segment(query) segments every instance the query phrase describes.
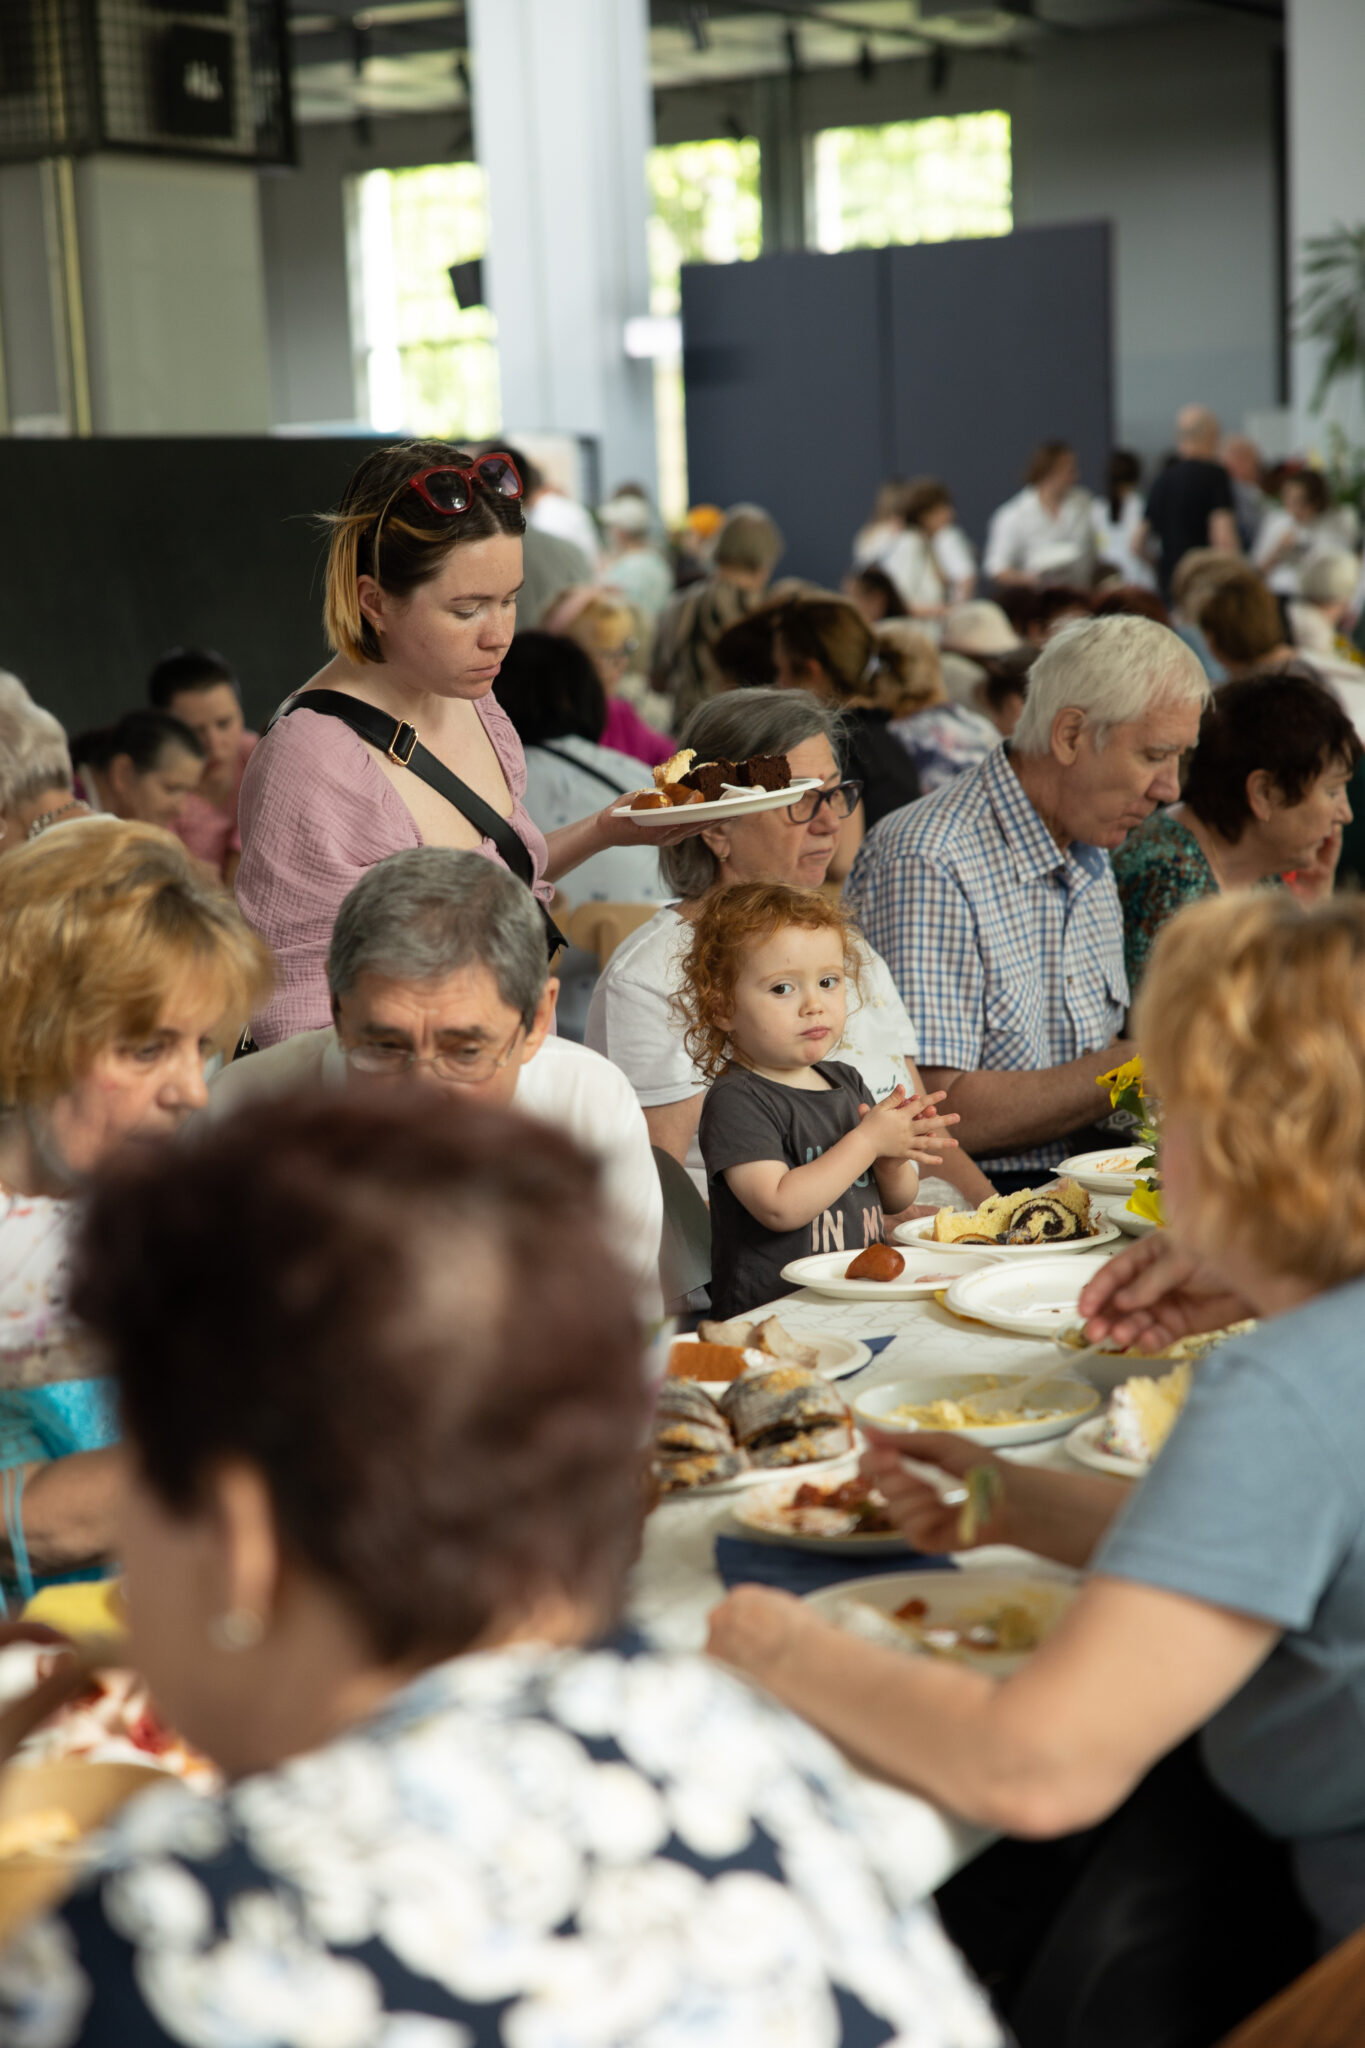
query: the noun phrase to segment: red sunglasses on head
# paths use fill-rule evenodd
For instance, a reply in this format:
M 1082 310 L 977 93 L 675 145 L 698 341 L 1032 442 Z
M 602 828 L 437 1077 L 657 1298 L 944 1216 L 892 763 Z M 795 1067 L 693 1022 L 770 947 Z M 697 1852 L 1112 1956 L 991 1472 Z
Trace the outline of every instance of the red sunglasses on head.
M 453 516 L 464 513 L 472 503 L 477 481 L 494 494 L 512 500 L 520 498 L 523 491 L 522 479 L 510 457 L 503 453 L 491 452 L 480 457 L 468 468 L 446 465 L 429 468 L 409 479 L 408 483 L 435 512 L 444 516 Z

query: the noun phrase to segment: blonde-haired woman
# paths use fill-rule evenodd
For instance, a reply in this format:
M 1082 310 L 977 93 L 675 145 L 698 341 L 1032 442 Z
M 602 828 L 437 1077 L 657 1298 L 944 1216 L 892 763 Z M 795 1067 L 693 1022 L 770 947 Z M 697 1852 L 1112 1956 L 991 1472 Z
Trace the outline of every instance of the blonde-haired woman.
M 1365 1922 L 1365 1424 L 1360 1345 L 1365 1283 L 1365 902 L 1340 896 L 1307 910 L 1281 893 L 1213 898 L 1182 911 L 1159 935 L 1138 1003 L 1138 1036 L 1163 1113 L 1163 1177 L 1173 1239 L 1185 1258 L 1148 1254 L 1168 1275 L 1146 1317 L 1179 1331 L 1250 1309 L 1262 1326 L 1210 1354 L 1160 1459 L 1140 1486 L 1000 1465 L 1006 1501 L 984 1539 L 1088 1554 L 1088 1577 L 1063 1625 L 1016 1674 L 999 1682 L 957 1665 L 900 1657 L 836 1631 L 797 1600 L 753 1587 L 733 1595 L 714 1614 L 712 1647 L 876 1767 L 974 1820 L 1020 1837 L 1063 1835 L 1109 1816 L 1166 1754 L 1198 1730 L 1205 1765 L 1222 1796 L 1251 1823 L 1247 1854 L 1263 1855 L 1267 1836 L 1288 1844 L 1296 1888 L 1323 1942 L 1339 1941 Z M 912 1541 L 952 1540 L 942 1511 L 884 1447 L 868 1461 Z M 1133 1335 L 1142 1288 L 1116 1287 L 1109 1302 L 1090 1292 L 1091 1330 Z M 965 1445 L 921 1434 L 915 1455 L 958 1470 Z
M 836 705 L 844 715 L 842 736 L 848 774 L 863 784 L 862 802 L 842 833 L 831 878 L 842 880 L 864 835 L 887 814 L 916 799 L 921 793 L 917 770 L 911 758 L 887 728 L 911 694 L 911 661 L 892 640 L 877 635 L 850 601 L 831 596 L 801 594 L 773 607 L 773 653 L 776 684 L 782 687 L 803 688 Z
M 107 1384 L 65 1307 L 72 1198 L 92 1172 L 123 1145 L 168 1137 L 207 1099 L 204 1062 L 232 1044 L 271 979 L 268 950 L 175 838 L 156 827 L 99 818 L 52 830 L 0 863 L 0 956 L 5 960 L 6 1000 L 0 1007 L 0 1573 L 7 1592 L 26 1597 L 36 1581 L 93 1566 L 109 1556 L 118 1465 L 116 1424 Z
M 502 861 L 548 905 L 556 878 L 609 845 L 660 843 L 660 836 L 603 810 L 543 838 L 524 808 L 525 766 L 517 736 L 492 695 L 498 669 L 514 632 L 522 568 L 522 481 L 509 455 L 493 452 L 477 458 L 449 444 L 423 441 L 379 448 L 364 457 L 332 517 L 323 622 L 334 656 L 285 706 L 252 754 L 242 785 L 239 816 L 243 848 L 235 892 L 247 919 L 271 942 L 280 975 L 273 1000 L 253 1024 L 262 1045 L 331 1021 L 324 959 L 337 909 L 361 873 L 392 852 L 423 844 L 463 847 Z M 663 839 L 686 836 L 695 825 L 662 827 Z
M 621 689 L 639 645 L 639 622 L 632 606 L 615 591 L 581 584 L 561 592 L 547 608 L 542 621 L 542 631 L 573 640 L 589 657 L 601 681 L 607 704 L 607 718 L 599 744 L 654 768 L 672 757 L 677 742 L 644 719 Z M 662 707 L 663 698 L 654 699 Z

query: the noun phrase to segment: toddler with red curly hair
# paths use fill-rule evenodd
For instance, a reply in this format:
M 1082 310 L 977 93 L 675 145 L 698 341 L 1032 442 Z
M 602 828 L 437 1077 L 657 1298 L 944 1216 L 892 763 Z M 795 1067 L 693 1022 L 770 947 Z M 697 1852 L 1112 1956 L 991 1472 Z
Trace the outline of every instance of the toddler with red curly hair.
M 794 1290 L 781 1276 L 783 1266 L 806 1254 L 847 1250 L 851 1257 L 884 1237 L 884 1209 L 902 1210 L 916 1199 L 919 1164 L 938 1166 L 957 1117 L 933 1114 L 943 1095 L 911 1096 L 901 1087 L 877 1104 L 856 1068 L 829 1057 L 844 1031 L 847 986 L 859 973 L 851 926 L 839 908 L 818 893 L 756 882 L 731 886 L 708 896 L 695 923 L 678 1005 L 685 1019 L 687 1052 L 712 1081 L 701 1115 L 700 1144 L 707 1170 L 712 1221 L 712 1308 L 722 1320 Z

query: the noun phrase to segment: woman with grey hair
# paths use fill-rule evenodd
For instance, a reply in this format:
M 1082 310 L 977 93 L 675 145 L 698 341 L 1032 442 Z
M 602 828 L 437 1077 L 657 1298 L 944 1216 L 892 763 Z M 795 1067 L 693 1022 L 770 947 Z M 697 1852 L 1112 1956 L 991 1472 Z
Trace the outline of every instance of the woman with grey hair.
M 661 849 L 662 873 L 678 900 L 665 905 L 618 948 L 598 980 L 589 1011 L 586 1043 L 622 1069 L 637 1091 L 653 1144 L 687 1166 L 704 1192 L 706 1182 L 696 1139 L 706 1082 L 685 1051 L 681 1022 L 672 1008 L 694 922 L 710 892 L 737 882 L 773 882 L 814 889 L 824 883 L 842 823 L 856 808 L 861 785 L 844 779 L 838 758 L 841 722 L 838 711 L 802 689 L 749 688 L 708 700 L 688 719 L 679 740 L 702 758 L 744 759 L 755 754 L 785 754 L 794 777 L 818 778 L 822 786 L 787 807 L 712 824 L 696 836 Z M 898 1085 L 923 1092 L 914 1061 L 918 1048 L 914 1029 L 882 959 L 869 948 L 860 991 L 850 991 L 847 1029 L 833 1056 L 857 1067 L 879 1100 Z M 984 1177 L 963 1152 L 954 1151 L 941 1169 L 951 1188 L 978 1203 L 989 1189 Z
M 88 813 L 89 806 L 74 795 L 72 767 L 64 730 L 54 716 L 37 705 L 16 676 L 0 670 L 0 855 L 11 852 L 48 825 Z

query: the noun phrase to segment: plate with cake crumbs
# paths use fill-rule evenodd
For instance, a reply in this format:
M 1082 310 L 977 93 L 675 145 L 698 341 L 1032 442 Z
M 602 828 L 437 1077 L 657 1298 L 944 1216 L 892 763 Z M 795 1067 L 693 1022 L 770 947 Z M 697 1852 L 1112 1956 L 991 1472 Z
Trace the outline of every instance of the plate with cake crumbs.
M 613 809 L 612 816 L 630 818 L 647 826 L 679 823 L 684 811 L 689 820 L 741 816 L 784 807 L 821 786 L 820 778 L 793 778 L 786 755 L 753 755 L 742 761 L 701 758 L 689 747 L 653 769 L 653 785 Z

